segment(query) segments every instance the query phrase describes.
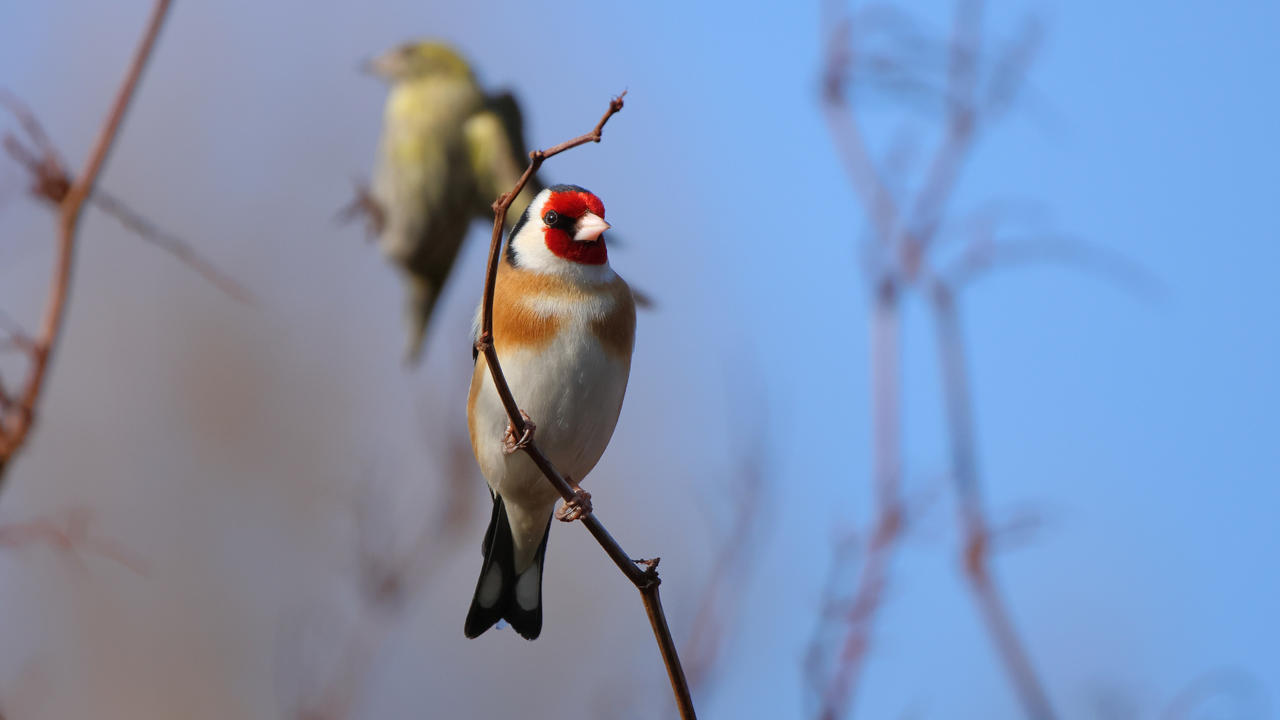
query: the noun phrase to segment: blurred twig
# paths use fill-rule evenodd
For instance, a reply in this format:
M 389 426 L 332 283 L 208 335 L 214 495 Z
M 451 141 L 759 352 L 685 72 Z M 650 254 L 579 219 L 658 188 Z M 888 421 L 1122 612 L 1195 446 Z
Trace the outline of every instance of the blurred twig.
M 367 684 L 376 661 L 415 598 L 427 587 L 427 580 L 438 567 L 441 560 L 450 556 L 471 520 L 475 467 L 470 442 L 465 432 L 427 433 L 442 440 L 436 448 L 444 494 L 437 504 L 438 515 L 424 524 L 408 548 L 399 547 L 394 536 L 397 525 L 394 507 L 376 483 L 363 485 L 354 505 L 354 527 L 357 537 L 357 567 L 361 614 L 333 645 L 338 648 L 334 666 L 317 678 L 300 678 L 306 664 L 301 647 L 288 647 L 281 658 L 286 665 L 276 670 L 291 675 L 284 680 L 308 686 L 299 692 L 286 716 L 295 720 L 344 720 L 351 717 Z
M 4 136 L 4 146 L 11 158 L 26 169 L 32 178 L 31 194 L 57 208 L 61 206 L 70 190 L 71 180 L 54 146 L 33 112 L 10 92 L 0 89 L 0 102 L 18 121 L 27 137 L 30 148 L 11 133 Z M 252 295 L 240 284 L 217 268 L 184 240 L 160 228 L 118 198 L 102 189 L 95 189 L 86 201 L 115 218 L 127 229 L 146 242 L 165 251 L 203 277 L 220 290 L 240 302 L 255 304 Z
M 971 398 L 963 337 L 952 292 L 947 286 L 938 283 L 933 286 L 932 299 L 938 337 L 937 341 L 951 445 L 951 474 L 959 499 L 961 528 L 964 535 L 963 562 L 966 576 L 993 641 L 1004 662 L 1028 716 L 1037 720 L 1047 720 L 1056 716 L 1009 615 L 1007 604 L 991 572 L 990 554 L 994 544 L 991 529 L 981 498 L 978 480 Z
M 118 543 L 104 538 L 96 537 L 91 531 L 93 516 L 91 509 L 75 506 L 59 517 L 53 516 L 0 526 L 0 547 L 21 547 L 39 543 L 56 549 L 80 568 L 85 566 L 82 555 L 96 555 L 116 562 L 140 576 L 147 575 L 147 567 L 143 560 Z
M 1225 667 L 1208 671 L 1196 678 L 1179 692 L 1175 696 L 1158 716 L 1159 720 L 1192 720 L 1198 717 L 1225 718 L 1229 720 L 1271 717 L 1267 696 L 1258 678 L 1238 668 Z
M 529 165 L 513 189 L 496 200 L 493 205 L 495 215 L 485 281 L 480 332 L 474 348 L 483 354 L 493 382 L 517 436 L 529 439 L 519 445 L 566 501 L 576 498 L 573 489 L 537 446 L 514 398 L 500 366 L 493 340 L 493 305 L 497 271 L 501 256 L 502 233 L 506 214 L 511 204 L 546 159 L 589 142 L 600 142 L 605 123 L 623 107 L 624 92 L 610 102 L 609 107 L 592 131 L 547 149 L 531 151 Z M 581 521 L 618 567 L 640 592 L 670 679 L 676 703 L 682 718 L 690 720 L 696 716 L 688 683 L 665 616 L 659 593 L 658 558 L 641 561 L 632 560 L 592 512 L 582 516 Z
M 208 282 L 232 298 L 247 305 L 256 305 L 256 299 L 243 285 L 219 269 L 209 260 L 201 255 L 192 245 L 181 238 L 158 227 L 113 195 L 101 189 L 95 192 L 90 200 L 99 209 L 113 216 L 124 226 L 146 242 L 168 253 L 201 276 Z
M 729 448 L 732 464 L 729 470 L 731 485 L 716 494 L 733 508 L 729 525 L 721 539 L 706 578 L 685 646 L 685 664 L 690 686 L 704 695 L 709 692 L 726 647 L 727 629 L 734 626 L 746 594 L 754 563 L 760 560 L 771 492 L 768 410 L 758 406 L 744 407 L 748 402 L 735 391 L 741 387 L 759 387 L 760 381 L 746 368 L 755 366 L 741 360 L 747 353 L 737 354 L 739 361 L 725 372 L 732 413 L 728 426 L 740 425 L 741 418 L 754 417 L 759 420 L 750 432 L 735 436 L 736 442 Z
M 886 279 L 878 289 L 873 314 L 872 355 L 872 380 L 874 432 L 873 455 L 875 498 L 875 521 L 863 554 L 862 563 L 851 604 L 843 617 L 845 623 L 844 638 L 828 681 L 820 693 L 820 718 L 834 720 L 842 715 L 854 695 L 870 642 L 875 617 L 881 603 L 892 563 L 904 525 L 904 506 L 901 489 L 900 426 L 898 289 L 896 283 Z
M 870 5 L 851 15 L 842 13 L 833 0 L 827 0 L 824 27 L 833 27 L 828 46 L 822 87 L 823 109 L 842 160 L 875 234 L 873 261 L 869 266 L 873 290 L 871 353 L 874 433 L 873 454 L 875 516 L 852 601 L 845 618 L 844 639 L 829 673 L 817 666 L 810 670 L 827 677 L 815 681 L 823 720 L 841 718 L 851 705 L 870 642 L 875 618 L 904 525 L 900 448 L 900 304 L 904 291 L 920 288 L 922 278 L 933 276 L 927 267 L 952 194 L 984 124 L 998 117 L 1012 103 L 1041 40 L 1040 24 L 1028 21 L 985 77 L 980 64 L 982 1 L 959 0 L 945 52 L 938 52 L 906 14 L 890 6 Z M 988 627 L 1028 716 L 1042 720 L 1055 716 L 994 584 L 987 561 L 989 530 L 976 488 L 967 382 L 951 303 L 939 302 L 935 291 L 933 306 L 947 344 L 942 350 L 953 448 L 953 476 L 963 511 L 967 575 Z M 876 84 L 901 92 L 905 80 L 914 90 L 939 94 L 944 115 L 942 134 L 915 190 L 895 196 L 895 185 L 875 163 L 853 108 L 851 89 Z M 926 64 L 934 56 L 944 57 L 941 80 L 934 81 Z M 976 264 L 960 266 L 959 273 L 977 271 Z M 821 656 L 818 637 L 809 657 Z M 873 31 L 888 39 L 873 46 Z
M 70 181 L 48 140 L 32 118 L 19 117 L 36 143 L 36 154 L 31 157 L 38 172 L 33 191 L 58 205 L 57 240 L 54 268 L 42 319 L 29 351 L 30 363 L 28 378 L 14 396 L 5 395 L 0 400 L 0 483 L 15 454 L 21 449 L 33 426 L 51 362 L 61 337 L 69 294 L 77 236 L 83 205 L 92 194 L 143 70 L 152 52 L 172 0 L 156 0 L 142 38 L 120 88 L 80 174 Z M 8 148 L 18 144 L 5 141 Z

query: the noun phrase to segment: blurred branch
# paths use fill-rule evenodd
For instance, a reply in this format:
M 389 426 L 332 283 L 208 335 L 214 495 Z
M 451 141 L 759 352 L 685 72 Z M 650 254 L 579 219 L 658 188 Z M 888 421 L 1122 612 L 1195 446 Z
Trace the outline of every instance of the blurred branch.
M 964 534 L 964 566 L 966 578 L 980 608 L 983 619 L 1018 693 L 1028 717 L 1037 720 L 1050 720 L 1056 716 L 1009 615 L 1007 605 L 993 577 L 989 562 L 993 538 L 979 491 L 970 389 L 966 364 L 964 344 L 953 294 L 945 284 L 934 283 L 931 294 L 938 338 L 937 342 L 951 445 L 951 472 L 960 504 L 961 524 Z
M 832 135 L 845 169 L 882 244 L 888 244 L 895 233 L 898 210 L 886 183 L 871 158 L 860 125 L 849 104 L 846 92 L 850 74 L 854 71 L 855 57 L 851 44 L 853 22 L 847 17 L 835 22 L 828 44 L 823 79 L 823 109 Z
M 114 561 L 140 576 L 147 575 L 147 566 L 145 562 L 120 544 L 105 538 L 95 537 L 91 530 L 93 514 L 89 508 L 77 507 L 69 510 L 60 517 L 44 517 L 20 523 L 11 523 L 0 526 L 0 547 L 22 547 L 38 543 L 56 549 L 82 570 L 85 565 L 82 555 L 96 555 Z
M 947 80 L 945 133 L 912 207 L 907 252 L 907 273 L 913 274 L 934 236 L 942 214 L 958 179 L 960 171 L 972 148 L 976 135 L 976 118 L 975 97 L 977 81 L 977 49 L 981 41 L 982 3 L 978 0 L 959 0 L 951 36 Z
M 6 134 L 3 145 L 11 158 L 26 169 L 32 178 L 31 194 L 57 208 L 61 206 L 70 190 L 71 181 L 57 152 L 34 113 L 11 93 L 0 88 L 0 103 L 19 121 L 32 147 L 25 146 L 13 135 Z M 199 274 L 216 287 L 238 301 L 253 305 L 253 298 L 247 290 L 204 258 L 186 241 L 159 228 L 125 203 L 103 189 L 95 189 L 86 201 L 115 218 L 126 228 L 143 240 L 167 252 Z
M 875 618 L 881 604 L 904 524 L 901 478 L 900 410 L 899 285 L 887 276 L 881 280 L 877 289 L 873 311 L 871 349 L 873 409 L 873 469 L 875 504 L 875 518 L 850 606 L 844 617 L 844 639 L 825 687 L 820 690 L 820 718 L 834 720 L 843 716 L 853 699 L 869 647 Z
M 1073 237 L 1057 235 L 1042 235 L 996 242 L 988 237 L 980 237 L 970 242 L 959 257 L 939 272 L 939 280 L 948 287 L 959 289 L 967 286 L 985 274 L 1002 267 L 1040 262 L 1079 266 L 1116 282 L 1119 287 L 1140 297 L 1151 298 L 1160 295 L 1160 284 L 1140 266 L 1118 253 Z
M 362 615 L 335 644 L 339 649 L 335 664 L 316 684 L 296 694 L 296 705 L 285 715 L 296 720 L 345 720 L 351 717 L 369 680 L 378 657 L 417 596 L 422 592 L 442 559 L 450 556 L 472 518 L 475 467 L 469 437 L 464 432 L 427 432 L 426 436 L 443 439 L 436 450 L 440 458 L 440 475 L 445 494 L 437 503 L 438 515 L 424 524 L 407 550 L 395 541 L 395 506 L 374 483 L 363 486 L 354 504 L 354 526 L 357 537 L 358 588 Z M 288 665 L 276 670 L 297 675 L 306 664 L 301 647 L 292 647 L 284 658 Z
M 851 603 L 844 617 L 844 638 L 830 674 L 814 663 L 811 672 L 828 677 L 815 678 L 821 718 L 835 720 L 845 714 L 853 701 L 905 521 L 901 485 L 900 301 L 905 290 L 919 289 L 921 277 L 931 277 L 926 267 L 955 188 L 984 121 L 994 119 L 1013 102 L 1043 36 L 1038 22 L 1028 22 L 995 64 L 984 93 L 980 63 L 983 9 L 982 0 L 958 0 L 945 54 L 919 32 L 912 18 L 891 6 L 874 4 L 840 17 L 834 0 L 824 3 L 825 27 L 834 27 L 824 64 L 822 106 L 845 169 L 875 233 L 878 258 L 870 267 L 873 290 L 871 352 L 873 408 L 873 477 L 875 515 Z M 942 350 L 948 397 L 953 423 L 953 472 L 964 508 L 968 574 L 989 629 L 1029 715 L 1040 720 L 1054 715 L 1016 635 L 986 565 L 990 534 L 975 489 L 966 377 L 951 350 L 959 347 L 958 329 L 938 310 L 940 330 L 957 333 Z M 847 95 L 854 81 L 883 85 L 900 93 L 935 92 L 943 104 L 943 133 L 915 191 L 895 200 L 887 174 L 896 167 L 877 168 Z M 936 54 L 945 74 L 937 82 L 929 77 L 929 63 Z M 972 274 L 993 260 L 989 255 L 957 269 Z M 811 665 L 820 656 L 822 637 L 816 637 L 810 652 Z M 887 36 L 887 41 L 876 47 L 871 32 Z
M 248 305 L 256 305 L 255 298 L 244 286 L 214 266 L 212 262 L 200 255 L 190 243 L 158 227 L 114 196 L 103 190 L 97 190 L 89 200 L 99 209 L 113 216 L 125 227 L 146 242 L 168 253 L 201 276 L 212 285 L 233 299 Z
M 42 319 L 30 352 L 30 367 L 27 379 L 13 402 L 6 402 L 0 421 L 0 487 L 10 462 L 23 445 L 33 426 L 50 365 L 62 334 L 69 293 L 78 230 L 83 206 L 93 191 L 145 66 L 152 52 L 172 0 L 156 0 L 144 33 L 113 104 L 102 126 L 82 171 L 73 181 L 68 182 L 67 175 L 47 139 L 31 117 L 19 117 L 36 143 L 39 160 L 36 190 L 58 205 L 58 236 L 54 269 Z M 65 186 L 67 191 L 55 200 L 53 193 Z M 14 145 L 6 140 L 6 147 Z
M 754 417 L 760 419 L 750 433 L 734 436 L 738 441 L 729 447 L 731 484 L 718 498 L 731 498 L 733 510 L 729 526 L 723 535 L 709 570 L 686 642 L 685 663 L 690 685 L 704 696 L 709 692 L 726 646 L 726 629 L 734 626 L 747 592 L 754 561 L 758 561 L 762 549 L 769 496 L 772 495 L 767 420 L 770 415 L 766 408 L 746 407 L 747 401 L 736 389 L 743 387 L 760 387 L 759 378 L 747 370 L 753 364 L 742 360 L 749 353 L 740 352 L 736 363 L 726 369 L 727 392 L 732 404 L 729 425 L 739 424 L 742 417 Z
M 565 151 L 590 142 L 600 142 L 605 123 L 623 107 L 624 92 L 614 99 L 592 131 L 545 150 L 536 150 L 530 153 L 530 163 L 512 190 L 498 198 L 493 205 L 495 215 L 485 281 L 480 332 L 474 348 L 483 354 L 492 379 L 516 435 L 525 439 L 519 445 L 566 502 L 576 497 L 570 485 L 538 447 L 517 405 L 500 366 L 493 340 L 493 305 L 497 271 L 501 256 L 502 233 L 506 214 L 511 204 L 545 160 Z M 696 716 L 688 684 L 665 616 L 658 589 L 660 582 L 657 571 L 659 559 L 635 561 L 625 552 L 593 513 L 588 513 L 580 519 L 591 534 L 640 593 L 670 679 L 676 703 L 682 718 L 690 720 Z
M 1208 671 L 1196 678 L 1178 693 L 1158 716 L 1160 720 L 1191 720 L 1196 717 L 1233 718 L 1265 718 L 1271 716 L 1267 695 L 1259 679 L 1248 672 L 1235 668 L 1226 667 Z

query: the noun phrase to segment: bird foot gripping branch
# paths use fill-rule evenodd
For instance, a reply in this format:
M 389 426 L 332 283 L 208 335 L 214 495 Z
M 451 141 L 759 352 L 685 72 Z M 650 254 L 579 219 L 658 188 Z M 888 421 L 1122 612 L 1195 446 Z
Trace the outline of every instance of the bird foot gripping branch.
M 570 478 L 566 477 L 575 493 L 571 499 L 565 501 L 561 507 L 556 511 L 556 518 L 563 522 L 572 522 L 592 513 L 593 508 L 590 493 L 584 490 Z
M 533 439 L 536 426 L 525 411 L 521 410 L 520 414 L 524 427 L 523 431 L 517 438 L 517 430 L 512 423 L 508 422 L 503 437 L 503 451 L 506 455 L 510 455 L 528 447 Z

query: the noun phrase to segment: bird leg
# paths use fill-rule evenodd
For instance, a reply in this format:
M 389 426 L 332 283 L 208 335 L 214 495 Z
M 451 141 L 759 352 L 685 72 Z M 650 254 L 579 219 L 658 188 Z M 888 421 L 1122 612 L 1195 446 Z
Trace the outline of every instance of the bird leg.
M 574 492 L 574 496 L 570 499 L 565 501 L 555 514 L 556 518 L 564 522 L 571 522 L 579 519 L 591 513 L 593 509 L 591 501 L 591 494 L 585 491 L 569 477 L 564 477 Z
M 353 200 L 337 212 L 336 220 L 340 223 L 345 223 L 361 217 L 365 220 L 367 238 L 372 241 L 381 236 L 386 224 L 386 210 L 382 205 L 373 195 L 369 186 L 356 180 Z
M 532 440 L 536 426 L 525 411 L 521 410 L 520 414 L 525 426 L 523 433 L 517 438 L 516 430 L 513 424 L 509 422 L 506 427 L 503 438 L 503 453 L 509 455 L 527 447 Z

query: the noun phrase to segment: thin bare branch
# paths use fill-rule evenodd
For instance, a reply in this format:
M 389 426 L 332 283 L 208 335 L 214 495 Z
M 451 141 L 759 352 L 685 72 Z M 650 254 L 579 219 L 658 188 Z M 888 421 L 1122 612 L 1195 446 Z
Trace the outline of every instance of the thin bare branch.
M 885 590 L 889 581 L 891 566 L 902 530 L 902 519 L 899 511 L 880 512 L 872 532 L 854 594 L 844 619 L 846 626 L 844 640 L 837 656 L 835 670 L 824 689 L 819 716 L 824 720 L 835 720 L 844 716 L 856 695 L 858 682 L 871 644 L 875 618 L 882 603 Z
M 959 0 L 948 40 L 944 47 L 922 36 L 916 23 L 899 10 L 879 5 L 868 6 L 844 20 L 837 19 L 833 0 L 824 3 L 825 26 L 835 28 L 824 65 L 824 110 L 856 193 L 885 252 L 870 269 L 875 293 L 872 324 L 875 519 L 860 569 L 834 671 L 818 687 L 821 717 L 832 720 L 845 715 L 853 700 L 905 520 L 900 474 L 899 304 L 902 293 L 932 282 L 937 243 L 950 200 L 983 121 L 1009 106 L 1041 41 L 1040 25 L 1029 22 L 996 64 L 991 82 L 984 84 L 980 65 L 983 5 L 982 0 Z M 892 182 L 885 172 L 907 173 L 899 168 L 876 168 L 845 93 L 855 81 L 875 83 L 901 99 L 924 94 L 942 99 L 944 120 L 941 137 L 913 194 L 900 192 L 901 202 L 891 199 Z M 984 516 L 967 512 L 966 547 L 971 550 L 970 579 L 988 627 L 1028 711 L 1035 718 L 1051 718 L 1053 713 L 1016 635 L 985 564 L 991 537 Z M 969 508 L 981 510 L 972 469 L 970 425 L 953 423 L 954 478 Z M 984 269 L 992 260 L 970 249 L 959 267 L 968 273 Z M 997 216 L 978 218 L 979 234 L 993 235 Z M 810 657 L 816 657 L 821 638 L 816 638 Z M 942 80 L 931 78 L 945 64 Z M 872 47 L 872 32 L 883 42 Z
M 44 156 L 57 156 L 56 148 L 34 114 L 9 90 L 5 88 L 0 88 L 0 103 L 16 118 L 26 134 L 35 147 L 38 154 Z
M 512 190 L 498 198 L 493 205 L 495 215 L 485 281 L 480 332 L 475 347 L 484 357 L 492 379 L 516 435 L 530 438 L 520 446 L 566 502 L 575 498 L 573 489 L 533 440 L 500 366 L 493 336 L 493 308 L 497 271 L 501 256 L 501 242 L 506 214 L 511 204 L 545 160 L 565 151 L 590 142 L 600 142 L 605 124 L 622 108 L 625 91 L 613 100 L 594 128 L 589 132 L 544 150 L 530 152 L 530 163 Z M 634 561 L 621 547 L 593 512 L 580 517 L 582 523 L 623 573 L 639 590 L 670 679 L 677 707 L 683 720 L 691 720 L 696 717 L 689 686 L 666 619 L 659 593 L 658 560 Z
M 898 209 L 885 181 L 872 160 L 859 124 L 849 105 L 845 90 L 856 56 L 850 45 L 852 41 L 852 21 L 845 18 L 835 22 L 828 44 L 823 77 L 823 106 L 829 129 L 837 146 L 842 163 L 876 231 L 878 243 L 887 250 L 895 235 L 898 222 Z
M 949 53 L 946 126 L 942 142 L 934 157 L 910 211 L 909 246 L 906 273 L 913 276 L 933 239 L 945 208 L 976 135 L 976 117 L 975 98 L 977 79 L 977 50 L 981 41 L 982 5 L 981 0 L 960 0 L 956 13 Z
M 1158 716 L 1160 720 L 1191 720 L 1198 717 L 1237 718 L 1241 719 L 1270 717 L 1266 692 L 1259 678 L 1239 668 L 1224 667 L 1208 671 L 1196 678 L 1178 693 Z
M 1074 266 L 1097 274 L 1136 296 L 1149 299 L 1158 297 L 1163 293 L 1159 282 L 1141 266 L 1109 248 L 1066 235 L 1046 235 L 1037 237 L 1017 238 L 996 242 L 978 239 L 971 243 L 961 255 L 939 273 L 939 280 L 952 288 L 963 288 L 991 272 L 1004 267 L 1034 263 L 1048 263 Z
M 163 230 L 129 207 L 121 200 L 104 190 L 99 189 L 92 195 L 90 202 L 103 211 L 113 216 L 124 226 L 146 242 L 168 253 L 201 276 L 211 284 L 232 298 L 248 305 L 256 305 L 256 300 L 244 286 L 219 269 L 209 260 L 205 258 L 190 244 L 181 238 Z
M 992 539 L 980 494 L 968 373 L 965 361 L 965 348 L 954 297 L 948 287 L 939 283 L 933 285 L 931 297 L 938 338 L 937 343 L 951 447 L 951 472 L 959 500 L 961 523 L 965 537 L 963 562 L 965 574 L 987 628 L 1013 682 L 1027 716 L 1035 720 L 1052 720 L 1056 715 L 1034 669 L 1029 656 L 1013 625 L 1004 599 L 992 574 L 989 561 Z
M 0 548 L 18 548 L 37 544 L 54 548 L 78 567 L 83 568 L 85 564 L 82 555 L 98 556 L 114 561 L 139 576 L 145 576 L 148 572 L 146 563 L 139 557 L 115 541 L 97 536 L 92 530 L 93 513 L 87 508 L 75 507 L 57 516 L 43 517 L 24 522 L 0 525 Z
M 844 637 L 829 680 L 822 691 L 819 715 L 824 720 L 834 720 L 844 716 L 853 701 L 871 641 L 875 618 L 881 605 L 904 526 L 904 506 L 901 487 L 900 335 L 901 323 L 899 316 L 900 287 L 891 278 L 882 278 L 877 290 L 873 312 L 871 348 L 874 441 L 873 446 L 873 484 L 875 496 L 875 517 L 851 603 L 845 617 Z
M 53 274 L 43 315 L 35 339 L 29 374 L 16 402 L 11 405 L 0 419 L 3 432 L 0 439 L 0 485 L 8 464 L 23 445 L 32 428 L 51 362 L 62 334 L 66 307 L 69 298 L 76 242 L 83 206 L 92 193 L 115 139 L 127 108 L 134 95 L 139 80 L 154 47 L 172 0 L 156 0 L 142 38 L 83 169 L 59 201 L 58 238 Z M 26 128 L 37 144 L 48 141 L 37 127 Z
M 1007 110 L 1025 84 L 1026 76 L 1043 44 L 1045 31 L 1043 23 L 1039 17 L 1033 15 L 1025 18 L 1015 37 L 996 61 L 982 103 L 982 110 L 989 122 Z
M 70 190 L 72 182 L 55 148 L 33 112 L 9 91 L 0 89 L 0 102 L 19 122 L 34 147 L 30 149 L 14 136 L 8 134 L 4 139 L 5 148 L 12 158 L 26 169 L 32 178 L 30 192 L 35 196 L 57 207 L 61 206 Z M 186 241 L 158 227 L 118 198 L 103 189 L 96 189 L 87 201 L 117 219 L 122 225 L 145 241 L 169 253 L 234 299 L 247 304 L 254 304 L 252 296 L 243 286 L 216 268 L 212 262 L 202 256 Z

